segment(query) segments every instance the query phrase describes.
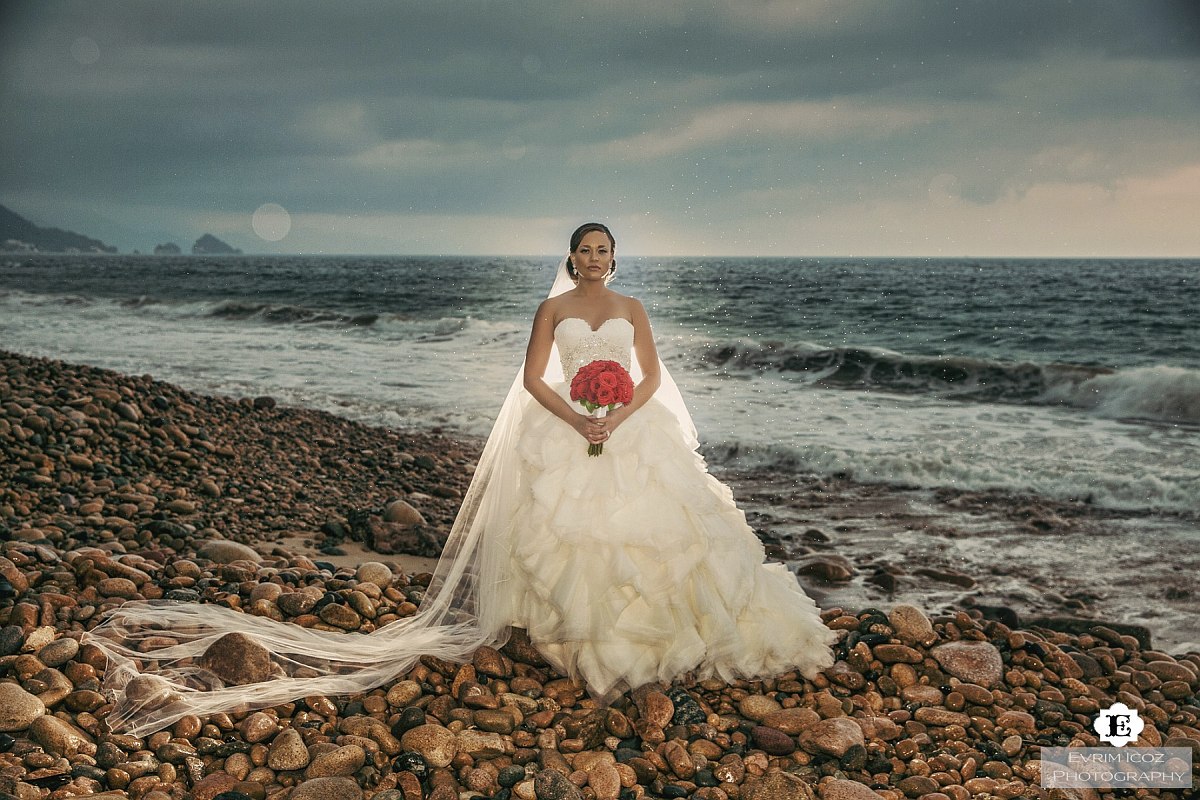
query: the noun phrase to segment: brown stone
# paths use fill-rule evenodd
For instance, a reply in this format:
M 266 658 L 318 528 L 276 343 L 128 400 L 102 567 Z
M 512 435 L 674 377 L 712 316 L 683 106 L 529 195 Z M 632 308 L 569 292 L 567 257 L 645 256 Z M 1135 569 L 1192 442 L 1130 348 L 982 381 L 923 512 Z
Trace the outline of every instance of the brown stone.
M 1000 684 L 1003 673 L 1003 661 L 997 648 L 988 641 L 953 641 L 931 648 L 930 653 L 944 670 L 963 681 L 989 688 Z
M 289 796 L 289 800 L 362 800 L 363 793 L 357 782 L 347 777 L 317 777 L 303 782 L 293 790 Z
M 415 727 L 405 732 L 401 738 L 402 747 L 419 752 L 432 767 L 445 767 L 449 765 L 457 751 L 457 739 L 454 733 L 440 725 L 424 724 Z
M 862 728 L 851 719 L 843 717 L 829 719 L 824 719 L 799 734 L 799 744 L 805 751 L 815 754 L 823 753 L 840 758 L 854 745 L 866 746 Z
M 789 755 L 796 750 L 795 741 L 785 733 L 775 728 L 760 725 L 754 727 L 751 731 L 751 738 L 757 747 L 770 755 L 780 756 Z
M 664 728 L 669 725 L 674 714 L 674 704 L 662 691 L 652 690 L 637 696 L 637 705 L 642 719 L 645 723 L 658 728 Z
M 800 707 L 794 707 L 771 712 L 762 718 L 762 724 L 779 730 L 789 735 L 794 736 L 820 721 L 820 715 L 811 709 Z
M 278 771 L 287 771 L 303 769 L 311 762 L 308 751 L 299 732 L 291 728 L 287 728 L 277 735 L 271 743 L 268 754 L 267 765 L 272 769 Z
M 745 790 L 742 794 L 743 800 L 815 800 L 816 795 L 808 784 L 796 775 L 775 771 L 756 779 L 746 779 Z
M 923 661 L 923 656 L 917 649 L 901 644 L 880 644 L 875 646 L 872 652 L 880 661 L 886 664 L 901 663 L 917 664 Z
M 246 634 L 234 632 L 223 636 L 212 643 L 200 660 L 201 666 L 212 671 L 228 685 L 243 685 L 261 682 L 271 678 L 271 663 L 268 651 Z

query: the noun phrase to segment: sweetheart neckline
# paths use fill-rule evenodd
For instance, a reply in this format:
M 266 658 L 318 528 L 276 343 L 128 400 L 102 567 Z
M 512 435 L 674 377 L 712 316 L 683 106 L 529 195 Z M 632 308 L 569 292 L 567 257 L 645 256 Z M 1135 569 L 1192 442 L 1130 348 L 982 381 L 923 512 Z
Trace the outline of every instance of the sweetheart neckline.
M 624 321 L 632 327 L 633 323 L 625 317 L 612 317 L 605 319 L 597 328 L 592 328 L 591 324 L 584 318 L 573 316 L 567 316 L 560 320 L 556 325 L 554 330 L 557 331 L 558 327 L 568 320 L 576 320 L 581 322 L 588 327 L 592 333 L 598 333 L 607 323 L 619 320 Z

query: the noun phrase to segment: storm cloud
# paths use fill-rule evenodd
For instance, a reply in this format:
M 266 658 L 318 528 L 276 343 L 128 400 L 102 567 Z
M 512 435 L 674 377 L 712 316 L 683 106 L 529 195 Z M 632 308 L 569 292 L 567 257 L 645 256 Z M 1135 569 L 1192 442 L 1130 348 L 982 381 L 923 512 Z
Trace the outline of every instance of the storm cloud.
M 250 252 L 543 254 L 561 250 L 566 233 L 584 218 L 608 220 L 628 254 L 1200 256 L 1200 20 L 1187 3 L 943 2 L 464 2 L 213 2 L 10 3 L 0 17 L 0 202 L 38 222 L 79 229 L 129 250 L 170 238 L 183 244 L 207 230 Z M 278 203 L 291 214 L 291 231 L 279 242 L 257 238 L 250 217 L 265 203 Z

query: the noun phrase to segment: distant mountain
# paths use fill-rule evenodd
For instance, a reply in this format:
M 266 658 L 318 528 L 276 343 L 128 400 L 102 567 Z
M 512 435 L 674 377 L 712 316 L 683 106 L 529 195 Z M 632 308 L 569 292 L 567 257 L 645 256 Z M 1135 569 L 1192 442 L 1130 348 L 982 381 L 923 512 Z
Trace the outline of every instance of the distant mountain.
M 38 226 L 0 204 L 0 251 L 13 252 L 80 253 L 117 253 L 117 249 L 99 240 L 56 228 L 44 228 Z
M 192 246 L 192 253 L 200 255 L 223 254 L 241 254 L 242 250 L 234 248 L 220 240 L 211 234 L 205 233 Z
M 156 255 L 178 255 L 182 252 L 180 247 L 173 242 L 166 242 L 168 243 L 160 244 L 155 246 L 153 252 Z

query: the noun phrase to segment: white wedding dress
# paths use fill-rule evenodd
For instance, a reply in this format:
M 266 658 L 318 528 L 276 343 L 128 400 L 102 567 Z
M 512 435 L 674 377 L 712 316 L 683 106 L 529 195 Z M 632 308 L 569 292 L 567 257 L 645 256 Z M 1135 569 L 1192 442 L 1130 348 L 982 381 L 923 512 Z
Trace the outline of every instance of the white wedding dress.
M 479 646 L 503 644 L 511 626 L 524 627 L 539 650 L 560 671 L 585 683 L 590 694 L 606 703 L 622 690 L 691 673 L 696 677 L 759 678 L 796 670 L 808 677 L 831 665 L 835 634 L 822 623 L 815 605 L 783 564 L 764 564 L 764 550 L 733 501 L 731 491 L 707 472 L 688 412 L 662 361 L 657 393 L 618 427 L 597 457 L 587 456 L 588 442 L 524 391 L 519 370 L 493 427 L 418 612 L 365 634 L 307 628 L 208 603 L 129 602 L 112 611 L 82 639 L 108 657 L 103 689 L 116 703 L 106 720 L 112 728 L 140 736 L 164 728 L 185 715 L 267 707 L 306 696 L 360 693 L 395 679 L 428 655 L 455 662 L 469 661 Z M 641 370 L 634 360 L 632 323 L 620 318 L 606 320 L 596 331 L 579 318 L 559 322 L 545 379 L 567 398 L 569 381 L 580 367 L 597 359 L 618 361 L 640 380 Z M 215 674 L 206 661 L 211 649 L 227 645 L 268 662 L 268 675 L 245 680 Z M 571 287 L 562 260 L 550 296 Z
M 818 609 L 783 563 L 764 563 L 764 548 L 733 501 L 730 489 L 708 473 L 704 462 L 670 410 L 654 396 L 613 431 L 598 457 L 587 456 L 588 443 L 569 426 L 530 399 L 515 443 L 520 460 L 518 497 L 510 527 L 512 625 L 526 628 L 534 645 L 557 669 L 586 683 L 590 694 L 603 699 L 653 681 L 667 682 L 690 670 L 699 678 L 765 677 L 796 669 L 810 678 L 833 661 L 829 646 L 837 637 L 820 619 Z M 608 319 L 595 331 L 583 319 L 565 318 L 553 332 L 566 381 L 554 387 L 569 402 L 569 382 L 579 368 L 596 359 L 614 360 L 629 370 L 634 326 L 623 318 Z

